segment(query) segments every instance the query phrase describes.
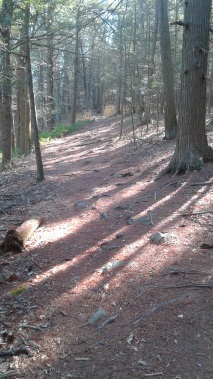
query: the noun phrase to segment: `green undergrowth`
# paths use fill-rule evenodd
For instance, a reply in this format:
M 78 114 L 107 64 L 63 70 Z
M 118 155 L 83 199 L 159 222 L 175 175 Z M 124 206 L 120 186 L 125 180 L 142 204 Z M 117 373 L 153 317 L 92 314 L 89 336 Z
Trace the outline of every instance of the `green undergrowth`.
M 48 142 L 52 139 L 55 139 L 63 137 L 64 135 L 68 135 L 75 131 L 84 127 L 92 123 L 92 119 L 87 119 L 89 120 L 84 120 L 76 122 L 75 124 L 69 125 L 57 125 L 53 130 L 47 131 L 43 131 L 39 133 L 39 139 L 41 144 L 44 144 Z M 18 148 L 17 148 L 12 151 L 12 158 L 15 159 L 19 157 L 20 155 Z M 2 151 L 0 148 L 0 163 L 2 160 Z
M 14 158 L 14 159 L 19 157 L 20 155 L 19 149 L 17 148 L 13 150 L 12 151 L 12 158 Z M 0 162 L 2 159 L 2 151 L 0 148 Z
M 26 287 L 22 286 L 18 287 L 17 287 L 9 291 L 9 294 L 13 296 L 17 296 L 24 292 L 26 289 Z
M 70 125 L 62 125 L 60 124 L 56 126 L 53 130 L 49 130 L 49 131 L 46 130 L 39 133 L 39 138 L 41 143 L 45 143 L 50 141 L 51 139 L 55 139 L 60 138 L 66 135 L 68 135 L 77 130 L 91 123 L 91 120 L 82 120 L 84 121 L 79 121 L 74 124 Z

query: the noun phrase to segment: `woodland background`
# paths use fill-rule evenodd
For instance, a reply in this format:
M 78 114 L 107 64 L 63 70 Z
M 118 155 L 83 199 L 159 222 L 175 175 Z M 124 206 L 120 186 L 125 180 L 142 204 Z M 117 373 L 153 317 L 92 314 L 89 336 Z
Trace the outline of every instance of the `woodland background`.
M 12 154 L 29 154 L 34 143 L 38 170 L 38 179 L 43 180 L 42 162 L 39 144 L 39 133 L 56 129 L 63 134 L 63 125 L 74 124 L 78 121 L 90 119 L 94 114 L 121 115 L 121 135 L 124 117 L 130 114 L 134 133 L 135 125 L 147 125 L 154 122 L 157 126 L 161 114 L 165 113 L 165 139 L 173 139 L 176 135 L 176 114 L 183 112 L 179 109 L 180 89 L 181 83 L 180 78 L 182 53 L 183 23 L 184 11 L 184 5 L 192 2 L 157 0 L 103 1 L 24 1 L 2 0 L 0 19 L 1 42 L 0 49 L 0 138 L 3 168 L 11 160 Z M 208 78 L 205 78 L 207 89 L 207 111 L 211 112 L 212 99 L 213 55 L 211 47 L 208 62 Z M 201 14 L 210 0 L 201 5 Z M 167 123 L 171 124 L 171 130 L 167 130 Z M 35 136 L 32 143 L 31 128 Z M 195 10 L 199 2 L 194 1 Z M 200 63 L 197 63 L 198 72 Z

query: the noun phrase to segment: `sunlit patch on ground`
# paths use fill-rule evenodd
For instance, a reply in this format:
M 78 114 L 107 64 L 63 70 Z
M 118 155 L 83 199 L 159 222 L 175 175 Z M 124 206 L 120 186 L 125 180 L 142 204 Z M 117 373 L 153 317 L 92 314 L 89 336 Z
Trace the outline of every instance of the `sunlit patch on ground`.
M 3 329 L 15 336 L 12 343 L 1 341 L 3 350 L 24 345 L 29 347 L 31 354 L 10 357 L 1 361 L 2 369 L 7 370 L 9 365 L 20 372 L 22 376 L 31 379 L 64 379 L 72 377 L 90 379 L 121 379 L 146 377 L 160 372 L 162 378 L 196 378 L 209 379 L 212 375 L 212 256 L 212 250 L 200 250 L 201 243 L 212 241 L 212 212 L 212 186 L 204 185 L 190 186 L 194 183 L 204 183 L 211 180 L 212 165 L 205 165 L 203 170 L 180 177 L 164 176 L 155 182 L 156 175 L 168 162 L 173 152 L 174 142 L 162 141 L 163 131 L 161 125 L 158 136 L 156 127 L 150 126 L 148 134 L 139 128 L 136 132 L 137 143 L 134 147 L 131 128 L 126 128 L 122 140 L 118 139 L 120 127 L 118 118 L 107 120 L 102 118 L 83 131 L 59 140 L 52 141 L 43 150 L 46 181 L 35 185 L 34 157 L 27 157 L 26 162 L 6 176 L 1 188 L 2 193 L 20 194 L 20 199 L 10 213 L 2 216 L 1 224 L 7 228 L 31 215 L 45 215 L 46 223 L 34 233 L 22 254 L 0 259 L 1 288 L 0 313 Z M 170 239 L 161 244 L 151 243 L 150 236 L 157 231 L 169 233 Z M 11 289 L 25 286 L 25 291 L 15 298 L 10 293 Z M 93 323 L 87 322 L 98 315 L 97 311 L 104 314 Z M 146 222 L 151 213 L 152 219 Z

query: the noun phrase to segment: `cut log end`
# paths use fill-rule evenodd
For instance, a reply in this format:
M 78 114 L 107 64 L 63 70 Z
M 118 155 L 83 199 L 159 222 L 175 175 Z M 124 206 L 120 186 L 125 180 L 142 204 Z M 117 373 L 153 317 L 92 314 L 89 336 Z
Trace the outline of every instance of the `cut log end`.
M 4 252 L 12 251 L 15 252 L 21 252 L 24 246 L 24 242 L 22 237 L 21 236 L 16 230 L 12 229 L 8 231 L 3 241 L 0 246 L 0 250 Z
M 44 220 L 43 218 L 38 218 L 40 219 L 31 219 L 26 221 L 17 228 L 16 229 L 12 229 L 7 232 L 5 237 L 3 241 L 0 245 L 0 255 L 2 255 L 6 253 L 7 252 L 14 252 L 16 253 L 21 252 L 24 247 L 26 242 L 32 233 L 42 224 L 43 224 Z

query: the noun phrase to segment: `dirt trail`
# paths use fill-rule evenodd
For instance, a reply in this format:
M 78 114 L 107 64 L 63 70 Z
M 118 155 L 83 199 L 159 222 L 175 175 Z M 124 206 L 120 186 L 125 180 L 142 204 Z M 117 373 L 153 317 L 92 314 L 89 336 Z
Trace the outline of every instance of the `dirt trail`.
M 200 244 L 213 242 L 213 204 L 212 199 L 213 185 L 191 185 L 197 183 L 206 183 L 212 181 L 212 165 L 205 165 L 201 171 L 178 177 L 165 176 L 155 182 L 156 174 L 169 162 L 175 143 L 162 141 L 162 133 L 157 137 L 154 125 L 147 136 L 141 128 L 137 130 L 137 150 L 131 142 L 131 131 L 125 129 L 123 140 L 118 139 L 120 123 L 119 118 L 100 118 L 91 125 L 69 136 L 50 142 L 42 151 L 46 181 L 36 184 L 34 158 L 30 156 L 21 161 L 0 177 L 1 191 L 0 197 L 1 235 L 5 235 L 5 230 L 31 216 L 45 216 L 46 224 L 36 231 L 28 243 L 23 253 L 0 258 L 0 287 L 1 293 L 0 308 L 0 374 L 6 371 L 11 378 L 46 379 L 84 378 L 89 379 L 161 378 L 166 379 L 213 379 L 213 249 L 202 250 Z M 1 357 L 1 351 L 24 347 L 26 354 L 18 354 L 8 357 Z M 150 241 L 150 237 L 157 231 L 166 233 L 164 240 L 157 244 Z M 11 295 L 10 291 L 19 286 L 25 290 L 17 296 Z M 213 132 L 209 130 L 209 141 L 213 142 Z

